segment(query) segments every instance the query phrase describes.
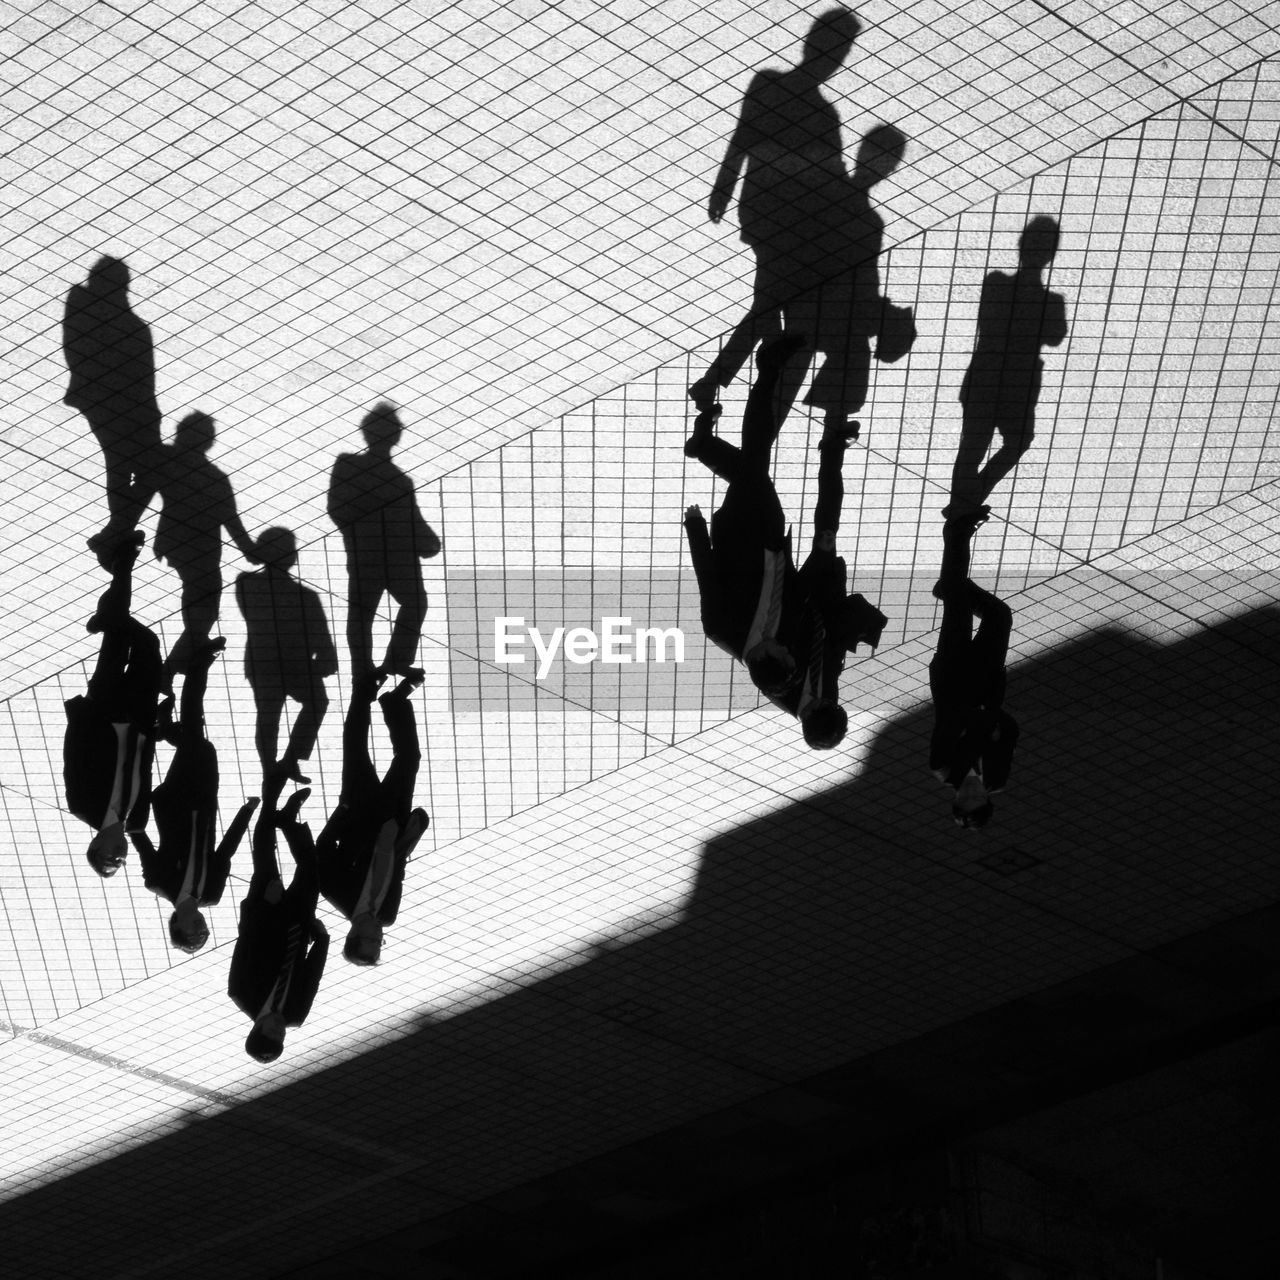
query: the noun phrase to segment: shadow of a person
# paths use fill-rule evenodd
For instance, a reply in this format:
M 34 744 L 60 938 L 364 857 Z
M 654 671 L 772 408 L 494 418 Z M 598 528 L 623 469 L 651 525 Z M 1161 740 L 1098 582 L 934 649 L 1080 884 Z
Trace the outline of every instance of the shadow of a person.
M 102 633 L 100 652 L 86 693 L 66 701 L 67 728 L 64 740 L 64 785 L 67 810 L 96 830 L 87 851 L 88 862 L 101 877 L 112 877 L 124 863 L 128 849 L 127 834 L 144 829 L 150 808 L 155 729 L 162 674 L 159 641 L 155 633 L 131 616 L 132 571 L 144 538 L 139 530 L 118 543 L 111 556 L 112 579 L 87 627 L 90 633 Z
M 402 680 L 395 689 L 377 699 L 392 743 L 392 762 L 380 780 L 369 753 L 371 706 L 380 677 L 368 672 L 356 678 L 343 728 L 342 783 L 339 804 L 318 837 L 316 851 L 320 892 L 351 924 L 342 955 L 353 964 L 374 965 L 380 957 L 384 927 L 396 921 L 408 859 L 430 823 L 425 809 L 412 807 L 421 758 L 415 713 L 410 698 L 420 681 L 417 676 Z
M 748 359 L 758 339 L 780 332 L 782 303 L 810 289 L 831 272 L 831 261 L 847 262 L 848 216 L 848 177 L 843 160 L 840 119 L 819 88 L 841 68 L 862 27 L 851 10 L 838 6 L 819 15 L 807 36 L 800 64 L 788 71 L 762 70 L 752 78 L 707 207 L 711 222 L 720 223 L 745 165 L 739 202 L 740 237 L 755 252 L 756 268 L 752 304 L 704 375 L 689 387 L 689 396 L 703 412 L 716 401 L 718 389 L 729 384 Z
M 309 780 L 300 773 L 300 762 L 310 758 L 330 702 L 323 681 L 338 672 L 338 657 L 319 594 L 296 580 L 289 571 L 297 564 L 297 539 L 288 528 L 272 527 L 261 533 L 254 547 L 262 569 L 238 575 L 235 586 L 236 599 L 246 624 L 245 674 L 254 696 L 257 711 L 255 741 L 264 773 L 280 768 L 285 776 L 305 785 Z M 282 757 L 276 760 L 280 723 L 287 697 L 302 704 Z
M 907 137 L 892 125 L 882 124 L 865 134 L 859 146 L 854 171 L 849 181 L 846 208 L 848 220 L 842 243 L 831 246 L 844 252 L 843 265 L 833 257 L 829 262 L 830 276 L 808 292 L 783 304 L 785 327 L 811 334 L 814 351 L 823 357 L 804 402 L 822 410 L 825 428 L 843 433 L 866 402 L 873 349 L 877 359 L 891 363 L 906 353 L 916 337 L 911 309 L 894 307 L 883 294 L 878 260 L 883 250 L 884 220 L 870 203 L 869 190 L 899 168 L 906 151 Z M 806 371 L 804 360 L 789 362 L 779 395 L 779 420 L 789 411 Z
M 173 904 L 169 923 L 170 942 L 178 949 L 192 954 L 202 948 L 210 934 L 200 907 L 220 902 L 228 880 L 232 861 L 259 800 L 255 797 L 243 804 L 215 848 L 219 777 L 217 749 L 206 736 L 203 704 L 210 668 L 226 644 L 220 636 L 193 652 L 183 687 L 178 725 L 171 723 L 172 701 L 163 702 L 157 736 L 173 744 L 175 751 L 164 781 L 153 791 L 152 808 L 157 829 L 158 849 L 144 830 L 131 836 L 140 858 L 146 887 Z
M 391 461 L 391 452 L 400 441 L 404 428 L 395 407 L 382 402 L 367 414 L 360 425 L 368 448 L 362 453 L 339 455 L 332 470 L 327 509 L 343 536 L 348 572 L 347 639 L 355 678 L 374 668 L 372 632 L 377 608 L 385 592 L 399 605 L 382 670 L 404 676 L 416 671 L 413 665 L 428 604 L 420 561 L 440 554 L 441 540 L 422 517 L 411 478 Z
M 943 527 L 944 551 L 940 575 L 932 593 L 944 604 L 935 655 L 929 665 L 929 675 L 935 722 L 930 742 L 929 767 L 939 781 L 954 789 L 952 814 L 956 824 L 973 829 L 986 826 L 994 812 L 990 796 L 1006 787 L 1019 731 L 1016 721 L 1003 708 L 1006 686 L 1006 662 L 1012 627 L 1012 612 L 1002 600 L 977 586 L 969 576 L 972 537 L 986 518 L 982 513 L 950 516 Z M 980 620 L 975 633 L 974 616 Z
M 161 452 L 160 413 L 156 400 L 154 346 L 148 325 L 131 310 L 128 299 L 130 273 L 125 261 L 105 255 L 94 264 L 84 285 L 73 285 L 66 298 L 62 332 L 63 352 L 71 378 L 63 401 L 83 413 L 104 454 L 109 518 L 106 527 L 88 541 L 106 568 L 114 545 L 132 530 L 156 490 L 152 469 Z
M 837 684 L 845 653 L 861 642 L 876 644 L 887 619 L 860 595 L 845 595 L 845 562 L 834 553 L 843 499 L 842 460 L 851 435 L 831 432 L 822 441 L 813 551 L 799 570 L 792 559 L 791 537 L 769 468 L 769 453 L 779 425 L 773 402 L 784 364 L 807 340 L 793 331 L 764 344 L 757 355 L 759 374 L 749 393 L 740 449 L 713 434 L 714 410 L 700 414 L 685 450 L 728 483 L 723 500 L 709 526 L 697 505 L 686 510 L 684 525 L 699 586 L 702 622 L 707 638 L 744 663 L 757 689 L 800 720 L 807 742 L 816 749 L 839 744 L 847 727 L 847 716 L 838 703 Z
M 1068 335 L 1064 295 L 1048 290 L 1040 278 L 1058 250 L 1060 225 L 1050 216 L 1038 216 L 1029 221 L 1019 239 L 1019 267 L 1012 276 L 995 270 L 984 279 L 979 311 L 977 342 L 959 395 L 964 410 L 961 440 L 952 476 L 950 502 L 943 515 L 976 512 L 998 484 L 1012 470 L 1032 444 L 1043 369 L 1042 346 L 1058 347 Z M 983 466 L 983 462 L 997 431 L 1002 445 Z
M 172 444 L 164 449 L 156 477 L 163 501 L 154 546 L 155 557 L 165 559 L 180 577 L 183 631 L 165 662 L 165 689 L 171 692 L 174 673 L 183 672 L 194 649 L 208 641 L 220 614 L 222 535 L 224 527 L 247 561 L 258 564 L 256 549 L 238 515 L 234 493 L 227 475 L 206 457 L 215 440 L 215 422 L 208 414 L 196 411 L 179 421 Z

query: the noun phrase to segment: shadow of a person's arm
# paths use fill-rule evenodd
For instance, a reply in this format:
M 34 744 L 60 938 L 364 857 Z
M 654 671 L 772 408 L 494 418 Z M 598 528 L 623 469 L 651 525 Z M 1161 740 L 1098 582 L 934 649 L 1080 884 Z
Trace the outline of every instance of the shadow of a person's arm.
M 367 493 L 369 482 L 361 465 L 360 455 L 342 453 L 335 461 L 332 469 L 327 497 L 327 513 L 334 524 L 341 530 L 352 525 L 365 514 L 370 505 Z
M 1065 296 L 1050 290 L 1047 294 L 1040 332 L 1040 339 L 1043 346 L 1058 347 L 1066 339 L 1068 330 L 1066 317 Z
M 739 177 L 746 154 L 737 143 L 736 134 L 727 147 L 726 154 L 715 179 L 708 201 L 707 209 L 709 220 L 714 224 L 719 224 L 725 215 Z
M 302 594 L 304 628 L 315 675 L 322 680 L 338 673 L 340 664 L 338 653 L 320 597 L 316 592 L 304 587 Z
M 753 79 L 742 101 L 738 121 L 727 145 L 725 155 L 716 176 L 708 202 L 708 215 L 712 224 L 719 224 L 727 210 L 753 141 L 757 136 L 760 111 L 758 100 L 762 79 L 758 73 Z
M 231 491 L 224 515 L 223 526 L 246 561 L 254 565 L 262 565 L 264 561 L 258 551 L 256 541 L 250 537 L 238 513 L 234 492 Z
M 705 634 L 713 639 L 720 632 L 723 610 L 721 592 L 708 525 L 700 507 L 695 504 L 687 508 L 684 519 L 684 525 L 699 591 L 701 618 Z

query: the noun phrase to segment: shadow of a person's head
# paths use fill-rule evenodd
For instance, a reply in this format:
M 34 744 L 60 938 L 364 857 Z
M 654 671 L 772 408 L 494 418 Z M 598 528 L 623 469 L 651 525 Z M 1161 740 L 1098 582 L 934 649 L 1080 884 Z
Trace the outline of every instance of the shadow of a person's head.
M 255 547 L 260 563 L 268 567 L 287 573 L 296 565 L 298 558 L 296 537 L 292 530 L 282 526 L 272 526 L 261 533 L 256 540 Z
M 861 29 L 861 25 L 852 11 L 841 5 L 825 11 L 816 18 L 806 38 L 800 69 L 807 75 L 818 81 L 826 81 L 838 71 L 845 61 Z
M 908 137 L 893 125 L 882 122 L 863 136 L 858 147 L 852 180 L 856 186 L 867 188 L 875 185 L 895 172 L 904 158 L 908 143 Z
M 1039 271 L 1051 261 L 1058 249 L 1060 234 L 1059 222 L 1048 215 L 1040 215 L 1031 219 L 1024 228 L 1019 239 L 1019 261 L 1028 268 Z
M 387 454 L 398 444 L 405 428 L 396 407 L 385 401 L 374 406 L 361 421 L 361 430 L 367 445 L 372 452 Z
M 103 256 L 97 260 L 90 270 L 87 283 L 90 292 L 103 297 L 122 295 L 127 292 L 131 279 L 129 268 L 123 260 L 110 256 Z
M 207 454 L 212 447 L 216 437 L 216 430 L 213 418 L 203 411 L 193 411 L 180 420 L 175 429 L 173 444 L 174 453 L 178 455 Z

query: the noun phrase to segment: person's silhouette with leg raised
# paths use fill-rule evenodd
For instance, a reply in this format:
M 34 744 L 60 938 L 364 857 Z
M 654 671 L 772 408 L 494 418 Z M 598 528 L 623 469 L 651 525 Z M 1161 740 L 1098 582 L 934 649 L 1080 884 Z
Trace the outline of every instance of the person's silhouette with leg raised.
M 1044 346 L 1058 347 L 1068 334 L 1064 296 L 1047 289 L 1041 278 L 1059 245 L 1059 224 L 1051 217 L 1039 216 L 1028 222 L 1019 239 L 1019 267 L 1012 276 L 995 270 L 985 277 L 980 303 L 977 342 L 959 395 L 963 408 L 962 436 L 952 475 L 950 501 L 943 515 L 976 514 L 985 508 L 987 498 L 1032 445 L 1044 362 L 1040 353 Z M 997 432 L 1002 444 L 983 465 Z
M 848 258 L 847 239 L 856 232 L 847 219 L 848 176 L 843 159 L 840 118 L 820 89 L 843 65 L 862 27 L 851 10 L 838 6 L 821 13 L 810 28 L 799 64 L 786 71 L 766 70 L 756 73 L 745 94 L 739 118 L 709 198 L 708 213 L 713 224 L 722 221 L 740 176 L 739 219 L 742 240 L 751 248 L 757 261 L 751 306 L 705 374 L 691 385 L 688 392 L 700 412 L 707 412 L 750 356 L 756 342 L 781 332 L 783 305 L 810 290 Z

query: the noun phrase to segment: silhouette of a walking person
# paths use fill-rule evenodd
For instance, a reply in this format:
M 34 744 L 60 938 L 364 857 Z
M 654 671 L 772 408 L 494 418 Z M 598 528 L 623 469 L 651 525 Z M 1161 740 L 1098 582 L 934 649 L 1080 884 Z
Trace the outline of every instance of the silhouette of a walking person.
M 309 1014 L 322 977 L 328 953 L 329 935 L 316 916 L 319 894 L 314 853 L 308 840 L 297 839 L 299 808 L 310 794 L 306 789 L 295 792 L 281 812 L 277 813 L 277 803 L 285 778 L 264 779 L 263 809 L 253 830 L 253 876 L 240 908 L 239 928 L 228 977 L 228 995 L 254 1023 L 245 1042 L 246 1053 L 260 1062 L 270 1062 L 281 1056 L 287 1028 L 300 1026 Z M 297 865 L 287 889 L 281 878 L 276 849 L 277 826 L 285 834 Z
M 176 749 L 164 780 L 154 791 L 151 804 L 158 835 L 158 849 L 144 830 L 131 836 L 140 858 L 146 887 L 174 905 L 169 924 L 170 941 L 178 949 L 193 954 L 208 940 L 209 928 L 200 908 L 220 902 L 228 880 L 232 859 L 243 838 L 258 798 L 247 800 L 230 823 L 222 841 L 215 846 L 219 777 L 217 750 L 206 736 L 203 704 L 210 668 L 226 643 L 220 636 L 194 652 L 182 691 L 179 723 L 172 724 L 172 701 L 163 702 L 156 736 L 173 744 Z
M 727 483 L 723 498 L 709 525 L 698 506 L 688 507 L 683 523 L 699 587 L 702 625 L 708 639 L 746 665 L 754 684 L 764 692 L 783 685 L 794 670 L 794 660 L 778 636 L 790 560 L 790 533 L 768 464 L 777 426 L 771 403 L 784 362 L 804 341 L 793 333 L 763 344 L 757 356 L 759 374 L 749 393 L 739 448 L 713 433 L 720 407 L 701 411 L 684 450 Z
M 697 505 L 687 509 L 684 523 L 700 592 L 703 628 L 708 638 L 744 663 L 757 689 L 800 720 L 807 742 L 817 748 L 834 746 L 844 737 L 848 716 L 838 704 L 837 684 L 845 653 L 860 643 L 876 644 L 887 619 L 861 596 L 845 594 L 845 562 L 834 553 L 843 497 L 842 460 L 852 433 L 828 432 L 822 437 L 814 546 L 800 570 L 792 559 L 790 532 L 769 470 L 769 453 L 778 429 L 773 400 L 783 365 L 805 342 L 803 335 L 788 333 L 763 345 L 757 356 L 759 375 L 749 394 L 740 449 L 713 435 L 714 409 L 700 414 L 685 449 L 728 483 L 724 497 L 709 526 Z
M 1019 726 L 1003 708 L 1006 685 L 1005 667 L 1013 616 L 1006 603 L 979 587 L 969 577 L 972 537 L 987 516 L 979 512 L 949 517 L 944 527 L 944 553 L 940 577 L 932 593 L 944 604 L 936 651 L 928 669 L 936 722 L 930 742 L 929 768 L 939 780 L 954 789 L 953 818 L 964 827 L 984 827 L 994 812 L 990 796 L 1006 787 Z M 976 631 L 972 628 L 975 616 L 980 621 Z
M 791 607 L 785 609 L 778 634 L 794 660 L 794 673 L 785 686 L 769 693 L 771 700 L 800 721 L 807 744 L 816 749 L 834 748 L 845 738 L 849 719 L 839 700 L 838 684 L 847 653 L 853 653 L 861 642 L 875 649 L 888 619 L 860 594 L 847 592 L 847 563 L 835 550 L 844 497 L 842 467 L 846 449 L 857 434 L 858 422 L 843 424 L 846 430 L 828 429 L 821 438 L 817 501 L 814 510 L 814 539 L 808 557 L 795 573 L 797 588 L 783 597 Z
M 848 434 L 850 423 L 866 402 L 873 349 L 876 358 L 889 363 L 902 357 L 915 340 L 912 310 L 894 306 L 882 292 L 879 262 L 883 249 L 885 221 L 870 203 L 869 190 L 897 169 L 906 152 L 907 137 L 892 125 L 882 124 L 867 133 L 860 143 L 845 208 L 847 217 L 841 244 L 833 244 L 826 280 L 783 305 L 786 327 L 811 334 L 814 351 L 822 357 L 804 402 L 822 410 L 826 430 Z M 777 411 L 781 420 L 792 406 L 805 372 L 805 361 L 790 361 L 784 373 Z M 837 251 L 845 253 L 843 263 L 833 255 Z
M 105 255 L 94 264 L 84 285 L 73 286 L 67 295 L 63 325 L 63 351 L 71 378 L 63 401 L 83 413 L 104 454 L 109 518 L 106 528 L 88 540 L 107 566 L 113 547 L 135 527 L 155 490 L 152 469 L 161 452 L 160 413 L 156 400 L 154 347 L 149 328 L 130 308 L 128 297 L 130 274 L 125 261 Z
M 205 412 L 192 412 L 178 422 L 173 443 L 164 450 L 158 472 L 158 484 L 163 500 L 154 546 L 155 557 L 165 559 L 178 574 L 182 582 L 181 607 L 184 630 L 165 662 L 166 689 L 172 690 L 173 673 L 186 671 L 191 652 L 208 641 L 220 614 L 222 531 L 226 530 L 249 563 L 257 563 L 256 549 L 237 513 L 235 497 L 228 477 L 207 456 L 215 440 L 215 421 Z
M 1013 276 L 994 270 L 984 280 L 979 310 L 977 343 L 959 395 L 964 410 L 961 441 L 952 476 L 951 500 L 943 514 L 966 514 L 984 509 L 988 496 L 1032 445 L 1044 362 L 1040 353 L 1043 346 L 1059 347 L 1067 335 L 1065 299 L 1045 287 L 1041 276 L 1059 248 L 1059 225 L 1053 218 L 1038 215 L 1027 224 L 1019 239 L 1019 267 Z M 1002 444 L 983 466 L 983 462 L 997 432 Z
M 741 174 L 739 217 L 741 237 L 757 257 L 751 308 L 704 375 L 688 389 L 699 410 L 707 410 L 746 362 L 758 339 L 779 333 L 784 304 L 811 289 L 832 272 L 832 263 L 848 262 L 850 228 L 848 208 L 848 176 L 843 159 L 839 115 L 819 90 L 841 67 L 862 27 L 851 11 L 839 6 L 819 15 L 808 34 L 800 64 L 788 71 L 766 70 L 756 73 L 744 98 L 739 119 L 708 201 L 708 214 L 713 223 L 721 222 Z
M 338 671 L 338 657 L 319 595 L 295 579 L 289 571 L 297 564 L 296 538 L 288 528 L 271 527 L 256 542 L 256 557 L 265 567 L 258 571 L 241 573 L 236 581 L 236 599 L 247 626 L 245 673 L 254 695 L 257 711 L 255 741 L 264 772 L 280 769 L 285 776 L 303 784 L 310 780 L 300 773 L 300 762 L 310 758 L 330 700 L 323 681 Z M 287 697 L 301 704 L 283 756 L 276 760 L 280 723 Z
M 370 966 L 379 960 L 384 928 L 396 920 L 408 859 L 430 823 L 426 811 L 412 806 L 421 757 L 415 714 L 410 697 L 419 680 L 409 677 L 378 699 L 392 743 L 393 760 L 381 780 L 369 754 L 370 710 L 381 677 L 369 672 L 356 678 L 343 730 L 343 772 L 339 805 L 321 832 L 316 846 L 321 894 L 352 924 L 342 951 L 348 962 Z
M 144 829 L 149 813 L 156 718 L 161 680 L 160 642 L 153 632 L 130 615 L 132 573 L 144 536 L 138 531 L 117 545 L 111 559 L 112 579 L 87 627 L 90 632 L 103 635 L 97 663 L 86 693 L 66 701 L 67 727 L 64 742 L 64 779 L 67 810 L 96 830 L 86 853 L 90 864 L 101 877 L 113 876 L 123 864 L 128 850 L 127 834 Z
M 368 448 L 362 453 L 340 454 L 333 468 L 328 497 L 328 514 L 342 534 L 346 553 L 348 581 L 347 639 L 355 678 L 374 668 L 372 631 L 377 609 L 384 593 L 389 593 L 398 606 L 391 639 L 380 670 L 404 676 L 414 673 L 414 661 L 428 602 L 420 562 L 441 552 L 440 539 L 422 517 L 411 478 L 391 461 L 391 453 L 402 437 L 403 425 L 394 407 L 382 402 L 367 414 L 360 425 Z

